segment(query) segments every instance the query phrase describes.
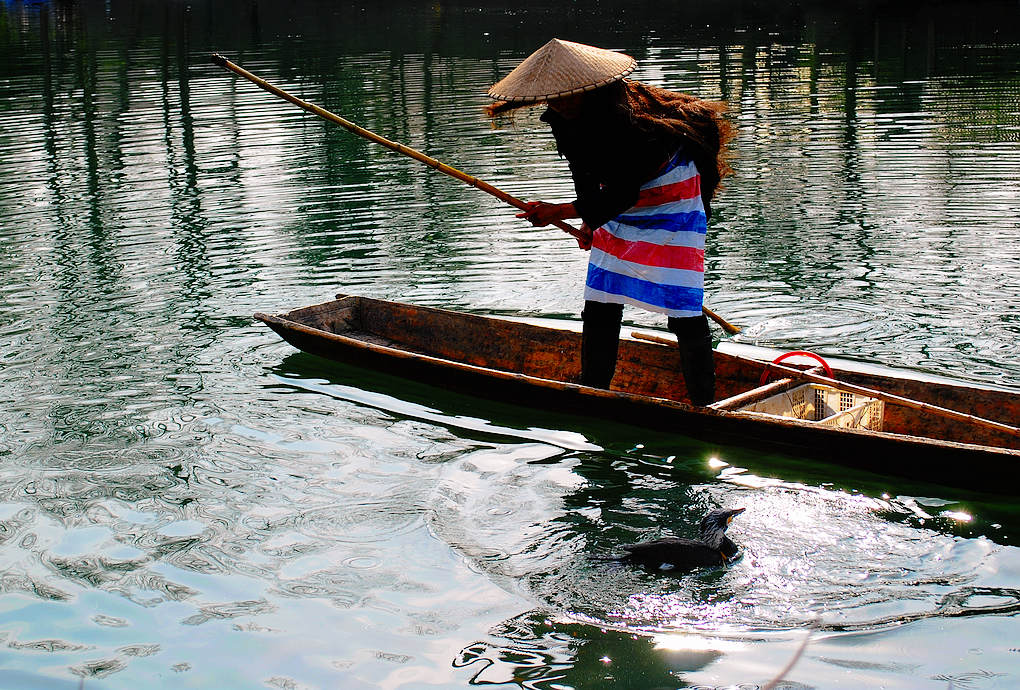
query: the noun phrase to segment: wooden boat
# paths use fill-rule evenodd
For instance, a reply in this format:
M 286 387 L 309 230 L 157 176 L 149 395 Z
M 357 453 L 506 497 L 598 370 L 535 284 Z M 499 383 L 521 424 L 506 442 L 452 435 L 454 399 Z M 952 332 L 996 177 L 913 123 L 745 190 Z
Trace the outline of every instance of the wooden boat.
M 291 344 L 309 353 L 484 396 L 654 428 L 721 443 L 777 447 L 797 455 L 817 456 L 880 472 L 988 489 L 993 476 L 1014 476 L 1020 460 L 1020 440 L 1013 425 L 1020 417 L 1020 392 L 845 370 L 832 372 L 841 384 L 828 387 L 813 383 L 808 387 L 842 395 L 848 409 L 820 420 L 769 414 L 769 405 L 808 391 L 797 375 L 762 385 L 761 378 L 767 363 L 716 351 L 717 403 L 707 408 L 689 405 L 675 347 L 637 340 L 621 339 L 617 371 L 610 391 L 578 385 L 580 333 L 522 322 L 339 294 L 337 300 L 276 315 L 254 314 Z M 849 398 L 843 385 L 882 392 L 885 396 L 878 407 L 872 397 Z M 931 411 L 945 407 L 964 413 L 955 418 Z M 902 404 L 897 396 L 920 405 Z

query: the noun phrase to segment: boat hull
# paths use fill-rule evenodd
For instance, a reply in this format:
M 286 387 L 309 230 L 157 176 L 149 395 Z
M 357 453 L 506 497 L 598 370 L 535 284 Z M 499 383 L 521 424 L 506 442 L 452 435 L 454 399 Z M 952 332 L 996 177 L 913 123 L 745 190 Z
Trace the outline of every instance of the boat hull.
M 873 471 L 987 489 L 990 473 L 1015 473 L 1020 454 L 1015 436 L 935 417 L 930 413 L 886 404 L 886 431 L 832 428 L 805 421 L 688 405 L 675 347 L 628 340 L 621 341 L 619 366 L 610 391 L 577 384 L 579 333 L 502 319 L 343 295 L 337 300 L 279 315 L 255 314 L 290 344 L 312 354 L 488 398 L 677 433 L 711 442 L 768 447 L 797 455 L 817 457 Z M 995 419 L 1008 423 L 1020 404 L 1020 394 L 971 386 L 936 384 L 912 379 L 836 371 L 836 378 L 853 383 Z M 764 364 L 716 352 L 718 396 L 725 397 L 756 387 Z

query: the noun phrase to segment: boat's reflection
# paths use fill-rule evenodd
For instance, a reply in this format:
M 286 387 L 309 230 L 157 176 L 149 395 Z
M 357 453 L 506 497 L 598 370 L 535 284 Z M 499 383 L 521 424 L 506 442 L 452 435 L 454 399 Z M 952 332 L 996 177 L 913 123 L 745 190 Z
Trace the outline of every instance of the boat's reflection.
M 1020 505 L 999 494 L 986 494 L 955 486 L 950 482 L 936 483 L 923 476 L 907 479 L 840 465 L 831 465 L 817 459 L 723 443 L 710 443 L 677 434 L 654 431 L 604 419 L 594 419 L 567 411 L 537 410 L 488 398 L 484 389 L 472 394 L 446 391 L 436 386 L 329 360 L 302 352 L 293 352 L 271 370 L 273 384 L 320 393 L 401 416 L 424 420 L 473 438 L 535 441 L 550 444 L 566 451 L 590 452 L 606 456 L 650 457 L 655 461 L 643 466 L 642 472 L 659 473 L 669 481 L 712 481 L 721 475 L 732 477 L 746 469 L 749 477 L 780 478 L 784 481 L 875 496 L 932 497 L 956 503 L 956 508 L 972 515 L 983 512 L 988 524 L 994 524 L 1006 534 L 1013 528 L 1020 530 Z M 614 472 L 611 461 L 593 464 L 592 472 Z M 956 533 L 968 537 L 979 524 L 960 524 Z M 982 468 L 960 467 L 960 473 L 979 473 Z M 939 528 L 956 529 L 951 521 Z

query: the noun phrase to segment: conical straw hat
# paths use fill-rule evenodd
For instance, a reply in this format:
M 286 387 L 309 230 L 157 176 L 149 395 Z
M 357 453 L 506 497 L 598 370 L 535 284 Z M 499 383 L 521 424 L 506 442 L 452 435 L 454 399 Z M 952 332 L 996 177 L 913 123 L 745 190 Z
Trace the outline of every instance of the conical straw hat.
M 628 55 L 573 42 L 553 39 L 527 58 L 504 78 L 489 89 L 488 94 L 492 99 L 514 102 L 538 102 L 591 90 L 621 79 L 635 69 L 636 61 Z

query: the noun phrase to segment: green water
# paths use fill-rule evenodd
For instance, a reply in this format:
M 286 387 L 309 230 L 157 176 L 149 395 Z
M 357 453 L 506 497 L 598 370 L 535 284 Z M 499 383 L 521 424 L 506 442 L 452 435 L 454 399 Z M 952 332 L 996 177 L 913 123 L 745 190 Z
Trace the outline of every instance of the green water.
M 906 480 L 560 414 L 546 414 L 415 384 L 300 354 L 251 319 L 253 311 L 282 311 L 351 293 L 492 314 L 576 322 L 587 257 L 560 231 L 532 229 L 495 199 L 323 123 L 208 63 L 217 51 L 284 88 L 527 199 L 570 200 L 570 177 L 536 111 L 495 129 L 480 115 L 486 88 L 553 35 L 626 51 L 640 61 L 635 78 L 727 102 L 737 130 L 731 178 L 714 203 L 707 260 L 708 305 L 745 329 L 736 344 L 800 349 L 1020 390 L 1020 10 L 1015 2 L 830 6 L 724 2 L 695 7 L 603 1 L 595 10 L 555 4 L 293 2 L 0 2 L 0 688 L 460 688 L 475 685 L 532 688 L 761 687 L 787 663 L 812 625 L 812 640 L 787 679 L 786 688 L 1013 688 L 1020 682 L 1016 615 L 1020 608 L 1020 524 L 1008 477 L 989 474 L 986 494 L 957 489 L 950 478 Z M 649 573 L 597 560 L 620 544 L 670 533 L 689 535 L 702 513 L 715 506 L 745 506 L 730 531 L 745 553 L 731 568 L 684 575 Z M 633 310 L 628 323 L 661 328 L 660 318 Z

